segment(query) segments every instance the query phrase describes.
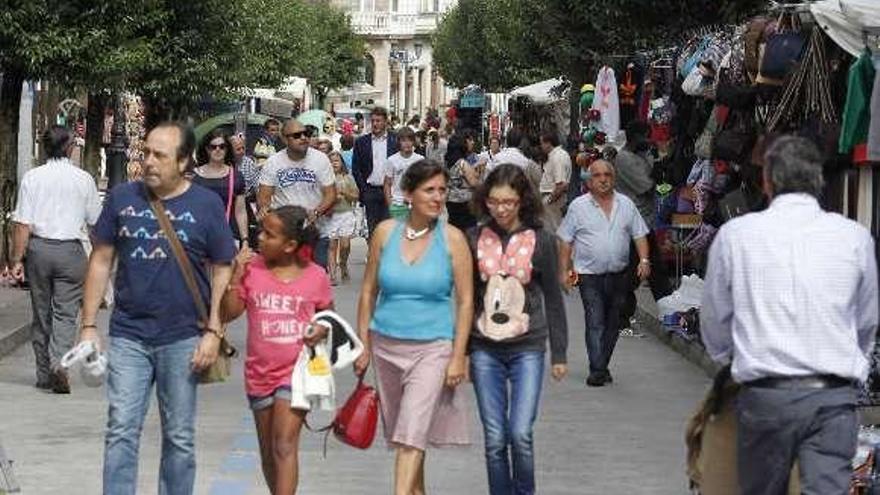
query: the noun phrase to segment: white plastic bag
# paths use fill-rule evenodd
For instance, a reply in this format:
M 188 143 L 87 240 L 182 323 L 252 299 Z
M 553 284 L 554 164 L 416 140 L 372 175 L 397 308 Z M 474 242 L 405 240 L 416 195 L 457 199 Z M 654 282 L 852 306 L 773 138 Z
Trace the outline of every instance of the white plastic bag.
M 704 287 L 704 282 L 697 274 L 691 275 L 683 276 L 680 287 L 670 295 L 663 298 L 657 301 L 658 309 L 658 317 L 661 321 L 665 315 L 669 315 L 676 312 L 684 312 L 692 308 L 700 308 Z

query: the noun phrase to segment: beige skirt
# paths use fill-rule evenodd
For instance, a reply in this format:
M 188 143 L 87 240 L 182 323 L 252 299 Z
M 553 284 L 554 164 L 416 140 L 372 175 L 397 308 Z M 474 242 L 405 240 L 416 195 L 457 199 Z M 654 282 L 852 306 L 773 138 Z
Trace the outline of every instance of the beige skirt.
M 391 447 L 402 445 L 425 450 L 429 444 L 434 447 L 451 446 L 465 446 L 471 444 L 469 428 L 471 420 L 470 411 L 462 384 L 453 389 L 445 386 L 445 373 L 452 355 L 452 342 L 444 340 L 426 341 L 401 340 L 383 336 L 375 331 L 371 333 L 371 347 L 377 380 L 383 424 L 386 440 Z

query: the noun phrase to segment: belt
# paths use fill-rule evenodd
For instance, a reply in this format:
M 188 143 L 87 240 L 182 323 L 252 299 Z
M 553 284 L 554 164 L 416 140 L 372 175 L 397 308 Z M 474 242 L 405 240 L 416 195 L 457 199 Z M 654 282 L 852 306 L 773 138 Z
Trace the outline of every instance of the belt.
M 854 385 L 853 380 L 843 378 L 833 375 L 809 375 L 811 376 L 793 377 L 768 377 L 755 380 L 744 383 L 745 386 L 757 388 L 786 389 L 795 389 L 799 388 L 814 389 L 825 389 L 845 387 L 849 387 Z
M 79 239 L 65 239 L 63 240 L 46 238 L 31 234 L 30 238 L 51 244 L 77 243 L 83 242 Z
M 384 185 L 376 185 L 367 183 L 366 186 L 369 188 L 375 188 L 384 189 Z

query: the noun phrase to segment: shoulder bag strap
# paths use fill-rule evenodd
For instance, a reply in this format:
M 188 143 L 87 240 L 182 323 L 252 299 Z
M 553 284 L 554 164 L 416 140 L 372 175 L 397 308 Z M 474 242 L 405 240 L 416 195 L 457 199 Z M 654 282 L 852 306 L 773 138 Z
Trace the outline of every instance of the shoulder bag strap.
M 153 193 L 148 191 L 149 202 L 152 210 L 172 250 L 172 252 L 184 277 L 185 282 L 191 294 L 203 325 L 207 325 L 209 320 L 208 311 L 194 276 L 191 264 L 189 259 L 186 255 L 184 249 L 161 201 Z
M 228 223 L 231 217 L 232 208 L 234 199 L 234 179 L 235 169 L 230 165 L 230 169 L 228 181 L 228 193 L 226 209 L 226 219 Z

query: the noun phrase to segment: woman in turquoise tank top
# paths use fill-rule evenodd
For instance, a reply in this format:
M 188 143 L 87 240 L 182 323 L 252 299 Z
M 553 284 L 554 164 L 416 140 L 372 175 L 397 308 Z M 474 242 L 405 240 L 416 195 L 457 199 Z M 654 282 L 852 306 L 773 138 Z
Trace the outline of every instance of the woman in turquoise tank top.
M 447 173 L 441 165 L 431 160 L 422 160 L 410 166 L 400 182 L 410 211 L 406 218 L 387 220 L 378 225 L 370 241 L 370 251 L 358 308 L 358 329 L 367 349 L 355 364 L 355 372 L 362 377 L 371 362 L 374 362 L 386 440 L 396 451 L 395 474 L 395 493 L 425 493 L 424 459 L 427 446 L 464 445 L 471 443 L 468 428 L 470 415 L 458 386 L 465 378 L 467 343 L 473 316 L 473 264 L 467 241 L 462 231 L 439 220 L 446 201 Z M 453 289 L 457 300 L 452 300 Z

